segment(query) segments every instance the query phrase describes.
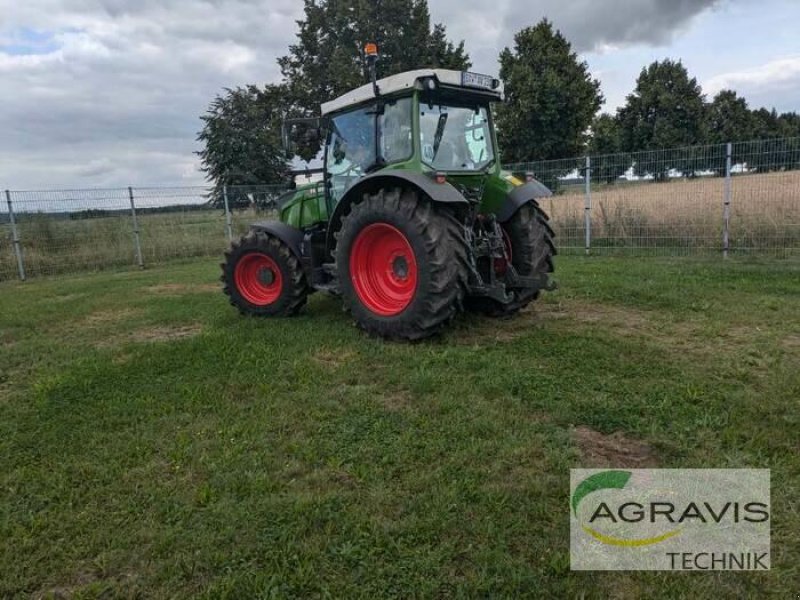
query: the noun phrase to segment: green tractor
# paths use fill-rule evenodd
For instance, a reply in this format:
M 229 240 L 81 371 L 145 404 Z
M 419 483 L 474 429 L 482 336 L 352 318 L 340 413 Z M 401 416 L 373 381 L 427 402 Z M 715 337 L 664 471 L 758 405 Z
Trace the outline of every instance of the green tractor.
M 500 317 L 512 315 L 553 286 L 549 276 L 553 271 L 554 233 L 536 199 L 552 196 L 549 190 L 529 175 L 523 180 L 501 169 L 490 104 L 503 99 L 500 81 L 480 74 L 437 69 L 415 70 L 375 81 L 373 51 L 369 53 L 373 81 L 321 106 L 319 127 L 304 130 L 325 139 L 323 181 L 292 190 L 279 207 L 280 221 L 257 222 L 224 256 L 222 282 L 231 303 L 246 315 L 283 316 L 297 314 L 313 291 L 320 290 L 339 295 L 358 325 L 369 333 L 392 339 L 418 340 L 438 332 L 465 308 Z

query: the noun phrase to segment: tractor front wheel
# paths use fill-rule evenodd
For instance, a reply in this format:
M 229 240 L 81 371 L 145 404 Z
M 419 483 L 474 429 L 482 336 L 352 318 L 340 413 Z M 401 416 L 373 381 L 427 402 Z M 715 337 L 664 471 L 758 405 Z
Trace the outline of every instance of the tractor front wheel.
M 229 251 L 225 253 L 226 260 L 221 265 L 223 272 L 221 278 L 224 285 L 224 293 L 229 296 L 230 301 L 241 313 L 258 316 L 289 316 L 297 313 L 306 303 L 308 288 L 303 272 L 298 260 L 287 246 L 276 237 L 264 232 L 251 231 L 237 242 L 233 243 Z
M 336 262 L 345 307 L 353 316 L 360 327 L 370 333 L 387 338 L 413 340 L 427 337 L 437 332 L 456 315 L 461 308 L 467 279 L 466 248 L 461 227 L 451 212 L 419 196 L 412 190 L 391 189 L 378 191 L 352 207 L 337 235 Z

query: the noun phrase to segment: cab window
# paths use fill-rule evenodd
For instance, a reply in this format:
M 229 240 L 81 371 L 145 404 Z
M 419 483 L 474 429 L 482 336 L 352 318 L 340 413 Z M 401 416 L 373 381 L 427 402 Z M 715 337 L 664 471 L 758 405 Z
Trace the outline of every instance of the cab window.
M 327 174 L 330 179 L 330 193 L 333 200 L 337 201 L 349 186 L 363 175 L 366 169 L 375 163 L 375 136 L 376 128 L 374 107 L 367 107 L 336 116 L 331 122 L 331 130 L 326 159 Z

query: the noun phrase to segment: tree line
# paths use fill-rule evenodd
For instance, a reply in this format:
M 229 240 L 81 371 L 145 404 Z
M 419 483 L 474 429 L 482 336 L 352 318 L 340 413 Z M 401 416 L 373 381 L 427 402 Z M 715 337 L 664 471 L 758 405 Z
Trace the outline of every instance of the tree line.
M 604 100 L 600 85 L 560 31 L 546 19 L 515 34 L 513 47 L 499 53 L 500 77 L 505 86 L 506 101 L 495 109 L 500 148 L 504 162 L 540 161 L 589 153 L 603 155 L 757 139 L 800 136 L 800 116 L 795 112 L 779 114 L 774 110 L 753 109 L 733 90 L 721 90 L 709 102 L 697 81 L 679 60 L 657 61 L 642 69 L 624 105 L 613 114 L 599 113 Z M 251 84 L 225 90 L 211 102 L 198 137 L 203 146 L 199 153 L 206 176 L 220 190 L 223 185 L 245 185 L 286 182 L 291 168 L 281 147 L 281 123 L 285 117 L 318 116 L 319 105 L 365 83 L 369 79 L 362 49 L 365 42 L 374 40 L 380 48 L 379 78 L 422 67 L 468 70 L 472 64 L 463 42 L 449 41 L 444 25 L 432 22 L 426 0 L 305 0 L 304 18 L 298 21 L 297 40 L 278 61 L 282 78 L 278 84 Z M 611 180 L 629 168 L 631 162 L 616 159 L 597 166 L 601 175 Z M 319 149 L 312 145 L 299 149 L 300 157 L 310 161 Z M 677 162 L 662 154 L 659 158 L 661 168 Z M 638 164 L 638 170 L 648 170 L 648 164 Z

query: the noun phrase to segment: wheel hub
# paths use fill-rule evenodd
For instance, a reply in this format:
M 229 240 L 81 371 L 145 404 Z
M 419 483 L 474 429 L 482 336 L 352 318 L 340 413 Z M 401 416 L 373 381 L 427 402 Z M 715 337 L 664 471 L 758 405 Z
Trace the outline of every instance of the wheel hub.
M 275 275 L 273 271 L 267 267 L 263 267 L 265 268 L 260 268 L 257 275 L 258 279 L 263 285 L 268 286 L 274 283 L 275 279 Z
M 392 264 L 392 270 L 394 275 L 399 279 L 405 279 L 408 275 L 408 263 L 406 257 L 402 255 L 398 255 L 393 259 Z

